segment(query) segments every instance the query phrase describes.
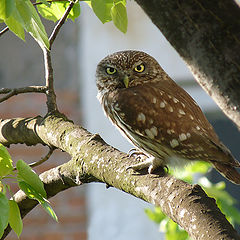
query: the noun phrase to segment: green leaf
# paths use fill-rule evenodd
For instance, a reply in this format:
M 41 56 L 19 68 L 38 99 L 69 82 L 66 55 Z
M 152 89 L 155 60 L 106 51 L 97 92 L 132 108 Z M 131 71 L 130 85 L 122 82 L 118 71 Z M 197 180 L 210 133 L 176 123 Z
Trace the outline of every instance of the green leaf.
M 5 19 L 9 17 L 13 11 L 15 7 L 15 0 L 0 0 L 0 17 L 1 19 Z
M 13 169 L 11 157 L 7 150 L 6 149 L 1 143 L 0 145 L 0 177 L 6 176 L 7 175 L 11 173 Z
M 50 3 L 46 0 L 41 0 L 42 3 L 46 5 L 46 6 L 50 6 L 52 4 Z M 40 2 L 41 1 L 38 1 L 36 2 Z
M 1 212 L 0 217 L 0 238 L 1 238 L 4 232 L 4 230 L 7 226 L 8 225 L 9 211 L 9 206 L 7 197 L 2 193 L 0 191 L 0 214 Z
M 240 212 L 237 208 L 232 205 L 226 204 L 226 202 L 221 202 L 221 207 L 220 207 L 222 211 L 226 214 L 227 218 L 231 218 L 232 225 L 236 223 L 240 225 Z
M 25 40 L 24 26 L 21 18 L 17 10 L 15 10 L 11 16 L 9 18 L 5 19 L 5 22 L 11 31 L 15 34 L 20 38 L 23 40 Z
M 166 225 L 166 230 L 165 234 L 166 240 L 171 240 L 175 239 L 180 240 L 185 240 L 189 239 L 188 234 L 185 230 L 181 229 L 175 222 L 170 219 L 169 220 Z
M 25 193 L 29 198 L 37 200 L 48 214 L 55 220 L 58 221 L 58 219 L 54 211 L 48 202 L 37 192 L 33 189 L 30 185 L 23 181 L 20 181 L 19 184 L 20 189 L 24 191 Z
M 209 169 L 211 166 L 210 164 L 205 162 L 197 161 L 192 164 L 186 165 L 184 169 L 180 169 L 178 168 L 174 169 L 170 169 L 170 173 L 171 173 L 176 177 L 181 179 L 189 183 L 192 183 L 193 179 L 193 175 L 197 173 L 199 173 L 203 174 L 207 173 Z
M 205 162 L 201 161 L 198 161 L 193 164 L 191 164 L 187 165 L 185 169 L 184 170 L 184 171 L 188 171 L 192 173 L 194 173 L 198 172 L 199 173 L 206 174 L 211 166 L 210 163 Z
M 127 31 L 128 20 L 127 15 L 126 7 L 123 2 L 124 1 L 120 1 L 116 4 L 114 4 L 111 10 L 111 13 L 112 19 L 115 25 L 118 29 L 124 33 L 128 32 Z
M 216 184 L 208 184 L 203 185 L 203 188 L 205 192 L 206 192 L 208 196 L 213 197 L 216 199 L 217 204 L 221 211 L 225 214 L 227 218 L 232 224 L 236 223 L 240 224 L 240 211 L 233 205 L 238 201 L 230 195 L 225 189 L 225 183 L 221 182 L 220 182 Z M 203 183 L 203 181 L 200 182 Z
M 49 5 L 51 6 L 42 5 L 42 4 L 37 6 L 37 8 L 42 17 L 46 18 L 47 19 L 55 22 L 60 19 L 63 15 L 67 7 L 67 3 L 65 2 L 53 2 Z
M 69 18 L 73 21 L 75 21 L 76 18 L 80 16 L 81 11 L 79 2 L 75 4 L 74 5 L 69 14 L 68 17 Z
M 43 197 L 46 198 L 46 192 L 44 188 L 43 182 L 42 182 L 37 174 L 22 160 L 18 160 L 16 164 L 16 167 L 18 171 L 18 177 L 19 181 L 23 181 L 25 182 L 33 188 L 34 190 L 35 191 Z
M 53 2 L 48 6 L 42 4 L 37 6 L 38 10 L 42 17 L 55 22 L 61 18 L 64 14 L 66 10 L 69 5 L 69 2 Z M 68 17 L 69 18 L 74 21 L 80 14 L 80 6 L 79 2 L 75 4 L 74 5 L 69 14 Z
M 25 192 L 24 193 L 28 196 L 28 198 L 37 200 L 39 203 L 43 203 L 45 201 L 42 195 L 37 192 L 32 186 L 27 183 L 23 181 L 20 181 L 18 184 L 21 190 Z
M 37 192 L 33 189 L 30 185 L 23 181 L 20 181 L 19 184 L 20 189 L 24 191 L 24 192 L 29 198 L 37 200 L 48 214 L 55 220 L 58 221 L 58 219 L 54 211 L 48 202 Z
M 44 201 L 41 205 L 44 209 L 54 220 L 58 222 L 58 220 L 57 216 L 54 211 L 50 205 L 47 201 Z
M 91 3 L 92 8 L 97 17 L 99 18 L 102 23 L 104 23 L 108 22 L 112 20 L 111 10 L 113 6 L 113 0 L 92 0 Z
M 23 25 L 25 30 L 31 34 L 41 47 L 45 47 L 49 49 L 49 43 L 47 34 L 39 16 L 32 4 L 29 0 L 18 0 L 16 3 L 17 10 L 21 18 L 22 25 Z
M 19 208 L 17 203 L 13 200 L 9 200 L 9 205 L 10 209 L 9 214 L 9 223 L 11 227 L 17 235 L 19 237 L 22 231 L 23 227 L 23 225 L 21 217 Z
M 150 209 L 145 209 L 145 212 L 149 218 L 153 221 L 158 224 L 165 218 L 167 217 L 164 215 L 159 207 L 156 207 L 154 210 L 154 211 Z

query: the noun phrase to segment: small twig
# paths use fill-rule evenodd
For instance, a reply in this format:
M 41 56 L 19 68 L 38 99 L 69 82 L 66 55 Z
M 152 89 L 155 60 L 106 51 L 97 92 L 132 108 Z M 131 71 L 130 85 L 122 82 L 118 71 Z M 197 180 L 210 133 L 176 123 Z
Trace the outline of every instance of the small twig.
M 40 165 L 49 159 L 52 154 L 54 150 L 54 148 L 50 148 L 49 151 L 45 157 L 44 157 L 40 160 L 36 162 L 34 162 L 28 165 L 31 167 L 35 167 Z
M 48 153 L 47 153 L 45 157 L 41 158 L 39 161 L 31 163 L 28 165 L 32 168 L 40 165 L 49 159 L 55 149 L 56 148 L 50 148 Z M 18 169 L 15 167 L 14 166 L 13 171 L 15 171 Z
M 54 85 L 53 70 L 52 66 L 50 50 L 43 48 L 44 57 L 45 71 L 45 75 L 47 91 L 46 92 L 47 98 L 47 102 L 48 112 L 50 112 L 57 111 L 56 96 L 56 95 L 54 91 Z M 51 49 L 53 43 L 56 38 L 57 34 L 59 33 L 60 29 L 64 23 L 69 13 L 74 5 L 74 3 L 75 2 L 71 1 L 64 14 L 57 24 L 54 28 L 50 37 L 49 38 L 50 45 L 49 49 Z
M 2 35 L 10 29 L 7 27 L 4 28 L 4 29 L 0 31 L 0 37 Z
M 0 89 L 0 94 L 8 94 L 1 98 L 0 99 L 0 103 L 7 100 L 8 99 L 13 96 L 23 93 L 45 93 L 47 88 L 46 86 L 27 86 L 29 87 L 15 88 L 14 89 L 4 88 Z
M 75 3 L 72 1 L 71 1 L 64 14 L 60 20 L 58 22 L 54 28 L 50 37 L 49 36 L 50 47 L 49 47 L 51 50 L 51 47 L 60 29 L 64 23 L 68 15 Z

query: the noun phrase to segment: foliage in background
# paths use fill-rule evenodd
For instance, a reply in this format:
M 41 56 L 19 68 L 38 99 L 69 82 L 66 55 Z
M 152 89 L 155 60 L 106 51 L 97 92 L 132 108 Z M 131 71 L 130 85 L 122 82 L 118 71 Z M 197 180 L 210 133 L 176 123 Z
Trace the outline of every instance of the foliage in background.
M 26 194 L 30 198 L 36 199 L 47 212 L 57 221 L 57 217 L 46 199 L 46 193 L 44 189 L 43 184 L 39 178 L 35 173 L 24 161 L 20 160 L 16 163 L 16 172 L 15 170 L 10 155 L 4 147 L 0 144 L 0 238 L 9 223 L 18 236 L 22 233 L 22 222 L 19 209 L 9 185 L 4 181 L 9 178 L 16 182 L 19 186 Z M 49 1 L 45 0 L 38 0 L 33 3 L 29 0 L 0 0 L 0 22 L 4 22 L 14 34 L 25 41 L 25 31 L 29 33 L 38 43 L 42 47 L 49 49 L 49 42 L 47 34 L 41 20 L 40 15 L 44 18 L 55 22 L 62 18 L 68 6 L 70 1 L 56 0 Z M 126 33 L 128 23 L 126 7 L 126 0 L 90 0 L 81 2 L 87 3 L 103 24 L 112 21 L 117 28 L 124 33 Z M 240 223 L 240 212 L 233 206 L 236 200 L 226 192 L 224 183 L 212 184 L 204 177 L 200 177 L 198 181 L 209 196 L 215 198 L 219 207 L 226 215 L 229 221 L 233 224 Z M 165 232 L 167 240 L 177 239 L 182 240 L 189 239 L 188 234 L 175 223 L 163 214 L 160 208 L 156 207 L 154 210 L 146 209 L 146 213 L 149 218 L 160 225 L 160 230 Z M 205 174 L 210 166 L 205 163 L 198 162 L 193 165 L 190 165 L 182 171 L 178 170 L 174 175 L 190 183 L 193 183 L 192 174 L 198 172 Z M 79 1 L 76 1 L 68 16 L 73 22 L 80 15 L 81 11 Z M 11 196 L 12 200 L 8 200 L 7 194 Z
M 49 48 L 49 43 L 47 34 L 40 18 L 39 14 L 43 17 L 54 22 L 60 19 L 63 15 L 69 5 L 69 1 L 55 0 L 50 1 L 42 0 L 38 0 L 32 4 L 30 0 L 0 0 L 0 22 L 4 22 L 8 26 L 10 30 L 23 40 L 25 40 L 25 34 L 24 30 L 30 34 L 38 42 L 41 47 Z M 127 17 L 126 4 L 126 0 L 92 0 L 90 1 L 81 1 L 87 3 L 91 7 L 98 18 L 104 23 L 112 21 L 118 29 L 126 34 L 128 21 Z M 78 0 L 76 0 L 74 6 L 67 17 L 74 21 L 80 14 L 80 5 Z M 36 9 L 33 5 L 37 5 L 37 11 Z
M 22 231 L 23 225 L 20 213 L 19 207 L 15 201 L 9 184 L 6 183 L 5 180 L 10 179 L 15 183 L 17 183 L 20 189 L 30 198 L 37 200 L 41 205 L 49 214 L 52 217 L 57 221 L 57 217 L 46 198 L 47 196 L 42 182 L 36 173 L 22 160 L 18 160 L 16 164 L 16 168 L 13 167 L 12 161 L 11 157 L 5 147 L 0 143 L 0 213 L 0 239 L 2 236 L 5 229 L 9 223 L 11 227 L 19 237 Z M 10 195 L 11 199 L 9 201 L 6 195 Z
M 216 202 L 221 211 L 225 214 L 229 222 L 234 225 L 236 224 L 240 224 L 240 211 L 233 205 L 237 202 L 225 189 L 226 186 L 224 182 L 220 182 L 216 184 L 211 183 L 204 175 L 208 172 L 211 167 L 210 164 L 203 162 L 196 162 L 196 163 L 186 166 L 185 169 L 177 169 L 177 171 L 171 171 L 172 174 L 178 178 L 183 180 L 191 184 L 194 182 L 200 184 L 203 189 L 207 194 L 208 196 L 216 199 Z M 159 230 L 165 233 L 166 240 L 178 239 L 179 240 L 188 240 L 190 239 L 186 231 L 180 227 L 180 226 L 170 219 L 163 213 L 159 207 L 155 207 L 154 211 L 150 209 L 145 209 L 145 212 L 150 219 L 159 225 Z M 195 177 L 193 180 L 193 176 L 198 177 L 197 181 L 195 181 Z M 200 174 L 202 176 L 196 176 L 196 172 Z

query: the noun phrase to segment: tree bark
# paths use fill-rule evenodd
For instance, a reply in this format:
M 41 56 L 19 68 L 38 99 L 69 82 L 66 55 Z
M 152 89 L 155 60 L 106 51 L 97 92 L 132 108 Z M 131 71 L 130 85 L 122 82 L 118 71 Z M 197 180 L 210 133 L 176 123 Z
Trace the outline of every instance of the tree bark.
M 11 144 L 23 143 L 22 136 L 27 130 L 29 134 L 25 136 L 24 140 L 28 145 L 42 143 L 61 149 L 67 152 L 72 156 L 72 160 L 58 167 L 45 172 L 40 176 L 44 183 L 49 198 L 68 188 L 90 182 L 102 182 L 133 195 L 157 206 L 160 206 L 163 212 L 185 229 L 193 239 L 210 239 L 215 240 L 226 239 L 224 240 L 240 239 L 237 233 L 218 208 L 214 199 L 208 197 L 198 184 L 193 186 L 166 174 L 159 175 L 141 174 L 133 174 L 132 170 L 127 170 L 127 167 L 133 163 L 134 159 L 108 145 L 101 139 L 99 135 L 92 135 L 84 129 L 75 125 L 60 114 L 49 115 L 44 118 L 40 117 L 32 118 L 4 120 L 0 121 L 0 142 L 8 146 Z M 16 199 L 19 205 L 23 217 L 36 206 L 37 202 L 27 198 L 23 192 L 19 191 L 16 195 Z M 9 227 L 5 232 L 3 239 L 11 229 Z
M 202 0 L 137 0 L 136 1 L 150 18 L 180 55 L 189 67 L 194 76 L 198 82 L 204 89 L 214 100 L 228 117 L 240 128 L 240 34 L 240 13 L 239 2 L 232 0 L 212 0 L 210 1 Z

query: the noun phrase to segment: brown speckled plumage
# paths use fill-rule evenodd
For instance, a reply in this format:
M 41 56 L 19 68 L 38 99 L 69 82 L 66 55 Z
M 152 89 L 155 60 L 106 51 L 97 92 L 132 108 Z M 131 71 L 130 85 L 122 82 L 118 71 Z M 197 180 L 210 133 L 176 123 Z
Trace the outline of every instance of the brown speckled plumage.
M 240 163 L 235 160 L 228 149 L 219 140 L 211 125 L 207 120 L 199 107 L 192 98 L 167 75 L 155 59 L 143 52 L 135 51 L 123 51 L 112 54 L 106 57 L 98 64 L 96 74 L 98 93 L 98 97 L 103 107 L 106 114 L 112 122 L 138 149 L 150 157 L 143 163 L 131 167 L 136 170 L 148 167 L 150 174 L 156 167 L 165 165 L 176 166 L 180 166 L 190 161 L 200 160 L 204 161 L 211 162 L 217 170 L 234 183 L 240 184 L 240 175 L 234 167 L 240 167 Z M 108 73 L 107 68 L 111 71 L 113 72 Z

